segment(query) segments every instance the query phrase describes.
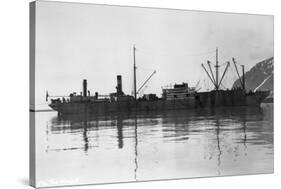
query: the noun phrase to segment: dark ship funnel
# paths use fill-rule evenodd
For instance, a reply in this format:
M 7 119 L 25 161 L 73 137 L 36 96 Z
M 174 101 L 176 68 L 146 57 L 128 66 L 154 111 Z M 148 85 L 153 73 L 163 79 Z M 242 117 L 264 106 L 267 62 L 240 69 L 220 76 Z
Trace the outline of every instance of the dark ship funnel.
M 117 88 L 116 86 L 117 91 L 117 95 L 122 95 L 123 94 L 122 87 L 122 76 L 121 75 L 117 75 Z
M 85 78 L 83 81 L 83 96 L 87 96 L 87 81 Z

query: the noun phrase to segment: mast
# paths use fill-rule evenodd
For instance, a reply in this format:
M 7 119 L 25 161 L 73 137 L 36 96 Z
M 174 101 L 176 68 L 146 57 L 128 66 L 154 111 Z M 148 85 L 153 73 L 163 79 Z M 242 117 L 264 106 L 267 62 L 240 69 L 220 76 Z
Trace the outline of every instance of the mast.
M 135 57 L 135 53 L 136 49 L 134 44 L 133 49 L 133 55 L 134 69 L 134 96 L 135 100 L 137 100 L 137 96 L 136 83 L 136 64 Z
M 219 83 L 218 76 L 218 66 L 219 68 L 218 61 L 218 48 L 216 48 L 216 66 L 215 64 L 216 72 L 216 81 L 215 82 L 216 84 L 215 87 L 217 91 L 219 89 L 219 85 L 218 81 Z
M 245 74 L 244 65 L 240 65 L 242 66 L 242 75 L 243 73 L 242 78 L 242 87 L 244 91 L 246 90 L 245 87 Z
M 204 70 L 207 74 L 207 75 L 213 84 L 215 88 L 215 90 L 219 90 L 222 82 L 224 78 L 229 66 L 230 66 L 230 62 L 227 62 L 227 64 L 223 73 L 220 79 L 219 76 L 219 68 L 220 66 L 218 60 L 218 48 L 216 48 L 216 60 L 215 60 L 216 62 L 214 66 L 215 68 L 215 78 L 213 73 L 212 71 L 211 64 L 210 66 L 211 62 L 209 61 L 207 61 L 208 66 L 210 71 L 210 74 L 207 70 L 203 64 L 202 65 L 202 66 Z

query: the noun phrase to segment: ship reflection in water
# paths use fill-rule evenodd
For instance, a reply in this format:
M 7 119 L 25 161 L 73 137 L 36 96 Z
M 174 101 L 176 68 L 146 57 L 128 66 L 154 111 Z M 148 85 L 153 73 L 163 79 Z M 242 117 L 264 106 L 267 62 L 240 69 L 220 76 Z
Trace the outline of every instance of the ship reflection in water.
M 265 118 L 258 108 L 239 108 L 195 111 L 175 111 L 137 115 L 113 115 L 101 117 L 81 116 L 57 116 L 55 112 L 40 113 L 36 115 L 38 136 L 47 139 L 37 145 L 37 151 L 40 155 L 36 162 L 38 167 L 37 177 L 41 185 L 46 185 L 104 183 L 163 179 L 200 177 L 226 175 L 269 173 L 273 173 L 273 121 Z M 42 121 L 47 124 L 42 126 Z

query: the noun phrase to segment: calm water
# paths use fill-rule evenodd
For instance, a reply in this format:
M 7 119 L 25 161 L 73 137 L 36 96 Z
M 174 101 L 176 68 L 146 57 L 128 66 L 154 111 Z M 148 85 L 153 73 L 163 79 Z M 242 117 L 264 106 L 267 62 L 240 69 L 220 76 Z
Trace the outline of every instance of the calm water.
M 92 117 L 80 116 L 58 117 L 56 112 L 44 112 L 36 113 L 36 138 L 37 142 L 36 151 L 36 174 L 39 186 L 103 183 L 165 179 L 245 174 L 268 173 L 273 173 L 273 126 L 272 117 L 263 115 L 259 109 L 233 108 L 235 109 L 221 109 L 195 112 L 177 111 L 157 113 L 146 115 L 115 115 L 104 117 Z

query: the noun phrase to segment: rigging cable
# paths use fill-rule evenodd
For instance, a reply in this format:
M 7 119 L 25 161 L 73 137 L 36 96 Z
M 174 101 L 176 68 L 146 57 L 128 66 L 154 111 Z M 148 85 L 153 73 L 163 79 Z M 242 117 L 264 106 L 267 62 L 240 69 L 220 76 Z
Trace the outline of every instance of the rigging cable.
M 146 50 L 141 49 L 140 51 L 139 48 L 137 52 L 145 54 L 148 53 L 146 54 L 151 54 L 159 56 L 163 56 L 176 57 L 184 57 L 188 56 L 191 57 L 195 56 L 199 56 L 207 54 L 210 54 L 215 52 L 215 50 L 208 51 L 197 53 L 180 54 L 174 55 L 176 54 L 171 55 L 170 53 L 156 53 L 152 51 Z

